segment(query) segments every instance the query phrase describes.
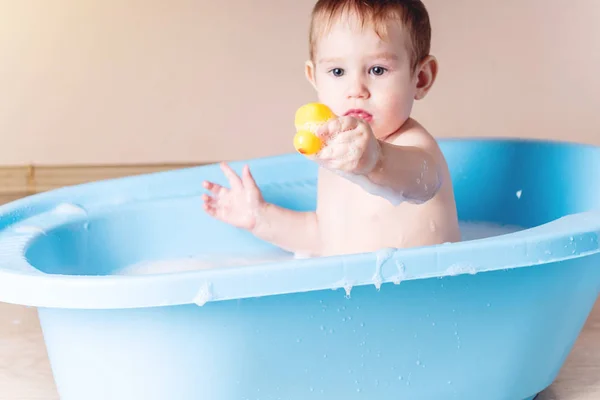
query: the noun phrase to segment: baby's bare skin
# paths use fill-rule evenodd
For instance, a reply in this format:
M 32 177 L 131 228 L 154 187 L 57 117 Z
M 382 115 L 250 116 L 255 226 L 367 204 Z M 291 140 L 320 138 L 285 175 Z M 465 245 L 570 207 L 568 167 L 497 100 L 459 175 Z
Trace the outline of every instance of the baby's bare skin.
M 459 241 L 460 235 L 453 191 L 448 170 L 444 159 L 435 140 L 415 121 L 409 120 L 402 130 L 388 139 L 389 143 L 400 146 L 414 146 L 424 150 L 431 154 L 439 166 L 441 185 L 433 198 L 422 203 L 409 200 L 397 205 L 382 197 L 370 194 L 353 182 L 321 167 L 319 174 L 317 215 L 319 224 L 321 247 L 319 252 L 322 256 L 375 251 L 385 247 L 394 248 L 407 248 Z
M 306 76 L 318 93 L 319 101 L 330 107 L 338 117 L 323 125 L 317 133 L 325 145 L 316 155 L 308 157 L 319 165 L 317 208 L 315 212 L 296 212 L 265 202 L 248 168 L 238 177 L 225 163 L 221 166 L 230 183 L 230 189 L 208 182 L 203 184 L 212 194 L 204 196 L 204 208 L 209 215 L 240 228 L 248 230 L 258 237 L 290 252 L 310 256 L 327 256 L 376 251 L 383 248 L 405 248 L 459 241 L 460 235 L 452 184 L 445 160 L 434 138 L 419 124 L 410 117 L 413 101 L 425 97 L 435 79 L 438 65 L 434 57 L 428 56 L 421 60 L 417 68 L 411 67 L 406 30 L 399 21 L 390 21 L 387 27 L 388 37 L 382 38 L 371 29 L 362 29 L 354 15 L 348 13 L 319 40 L 314 59 L 306 62 Z
M 355 174 L 356 167 L 362 168 L 360 161 L 354 166 L 346 166 L 348 171 L 333 170 L 323 167 L 319 168 L 317 206 L 316 212 L 297 212 L 264 202 L 258 188 L 246 166 L 240 179 L 225 163 L 222 167 L 231 184 L 231 190 L 212 183 L 205 183 L 205 187 L 213 192 L 213 197 L 205 196 L 206 210 L 213 216 L 231 224 L 250 231 L 256 236 L 291 252 L 306 256 L 328 256 L 375 251 L 384 248 L 406 248 L 460 241 L 460 234 L 452 185 L 447 165 L 435 140 L 416 121 L 409 119 L 403 127 L 385 141 L 396 151 L 421 151 L 430 157 L 430 174 L 417 174 L 422 164 L 421 155 L 406 159 L 389 156 L 390 162 L 384 165 L 374 161 L 369 174 Z M 415 181 L 414 188 L 401 203 L 396 203 L 400 194 L 391 190 L 389 198 L 367 192 L 377 185 L 377 180 L 390 177 L 379 178 L 374 175 L 383 173 L 379 169 L 395 171 L 391 179 L 400 183 L 400 192 L 407 186 L 403 181 Z M 360 186 L 365 179 L 369 180 L 369 187 Z

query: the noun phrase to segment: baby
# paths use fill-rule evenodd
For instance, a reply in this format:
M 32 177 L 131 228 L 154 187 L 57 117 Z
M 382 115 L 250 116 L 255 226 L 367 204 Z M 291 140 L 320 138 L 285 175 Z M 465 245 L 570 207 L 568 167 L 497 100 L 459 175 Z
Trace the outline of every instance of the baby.
M 413 101 L 424 98 L 434 83 L 438 68 L 436 59 L 429 54 L 431 33 L 428 14 L 421 0 L 319 0 L 313 10 L 310 32 L 310 57 L 305 66 L 306 77 L 316 90 L 320 102 L 328 106 L 338 117 L 329 121 L 317 132 L 324 145 L 318 153 L 309 157 L 319 165 L 316 212 L 296 212 L 265 202 L 247 166 L 239 177 L 227 164 L 220 164 L 230 184 L 228 189 L 211 182 L 204 182 L 204 186 L 212 195 L 204 195 L 204 208 L 209 215 L 239 228 L 246 229 L 259 238 L 290 252 L 311 256 L 326 256 L 375 251 L 384 248 L 404 248 L 460 241 L 460 234 L 452 184 L 446 162 L 434 138 L 416 121 L 410 118 Z

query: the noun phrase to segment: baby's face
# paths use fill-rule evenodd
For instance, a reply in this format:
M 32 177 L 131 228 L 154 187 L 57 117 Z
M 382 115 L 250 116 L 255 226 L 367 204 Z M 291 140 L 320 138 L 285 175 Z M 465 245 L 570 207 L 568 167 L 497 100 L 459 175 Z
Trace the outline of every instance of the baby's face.
M 361 30 L 354 21 L 342 20 L 334 25 L 331 30 L 317 42 L 313 65 L 308 62 L 307 73 L 318 93 L 319 101 L 329 106 L 336 115 L 352 115 L 365 120 L 370 124 L 376 137 L 384 138 L 395 132 L 409 118 L 416 93 L 417 79 L 416 74 L 411 73 L 411 62 L 408 50 L 409 35 L 400 24 L 392 23 L 388 24 L 388 34 L 385 40 L 381 39 L 374 30 L 366 26 Z

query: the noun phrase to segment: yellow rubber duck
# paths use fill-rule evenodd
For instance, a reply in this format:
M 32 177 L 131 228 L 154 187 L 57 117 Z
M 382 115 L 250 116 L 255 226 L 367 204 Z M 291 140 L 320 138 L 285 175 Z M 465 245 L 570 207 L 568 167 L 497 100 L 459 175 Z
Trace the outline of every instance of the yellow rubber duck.
M 295 127 L 297 132 L 294 138 L 294 148 L 300 153 L 306 155 L 311 155 L 316 153 L 322 148 L 322 142 L 316 135 L 317 129 L 323 124 L 336 116 L 326 105 L 319 103 L 309 103 L 302 106 L 296 111 L 295 118 Z

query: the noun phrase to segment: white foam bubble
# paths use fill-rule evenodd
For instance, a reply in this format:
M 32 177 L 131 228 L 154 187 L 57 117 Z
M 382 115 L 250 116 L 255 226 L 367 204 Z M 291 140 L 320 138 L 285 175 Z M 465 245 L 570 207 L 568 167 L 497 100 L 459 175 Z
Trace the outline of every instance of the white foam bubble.
M 196 271 L 218 268 L 245 266 L 273 262 L 293 260 L 294 258 L 292 254 L 286 252 L 274 251 L 254 252 L 256 253 L 242 255 L 222 254 L 215 254 L 183 258 L 144 260 L 128 265 L 113 272 L 114 275 L 144 275 L 165 274 Z
M 465 274 L 475 274 L 478 272 L 477 271 L 475 267 L 471 265 L 466 265 L 456 264 L 451 266 L 446 270 L 446 274 L 453 276 Z
M 346 298 L 350 299 L 349 298 L 351 297 L 352 285 L 348 283 L 345 283 L 343 286 L 344 289 L 346 294 Z
M 401 262 L 397 260 L 396 261 L 396 268 L 397 266 L 398 273 L 393 279 L 393 283 L 397 285 L 398 285 L 406 278 L 405 265 Z
M 193 300 L 196 305 L 201 306 L 205 305 L 209 301 L 213 300 L 213 295 L 210 283 L 205 283 L 199 288 L 198 292 Z
M 13 231 L 16 233 L 20 234 L 33 235 L 39 234 L 41 235 L 45 235 L 46 233 L 42 228 L 37 226 L 21 225 L 22 226 L 18 226 L 14 227 Z
M 459 225 L 461 233 L 461 237 L 462 241 L 481 239 L 517 232 L 524 229 L 523 227 L 512 225 L 504 225 L 495 223 L 479 221 L 461 221 Z
M 306 259 L 313 258 L 308 254 L 306 254 L 298 252 L 296 253 L 293 254 L 294 259 Z
M 69 203 L 60 203 L 54 210 L 54 212 L 59 214 L 74 215 L 87 215 L 87 212 L 81 207 L 77 205 Z
M 377 290 L 380 290 L 383 281 L 382 277 L 382 273 L 381 269 L 384 263 L 390 259 L 393 255 L 395 250 L 394 249 L 386 248 L 376 252 L 376 260 L 375 271 L 372 279 L 375 286 Z

